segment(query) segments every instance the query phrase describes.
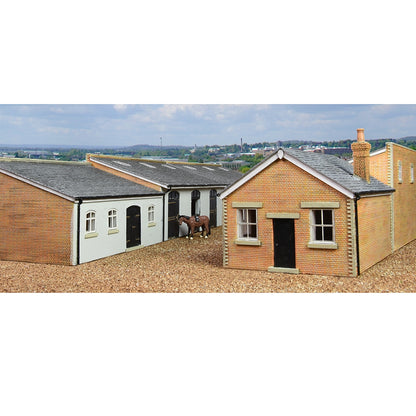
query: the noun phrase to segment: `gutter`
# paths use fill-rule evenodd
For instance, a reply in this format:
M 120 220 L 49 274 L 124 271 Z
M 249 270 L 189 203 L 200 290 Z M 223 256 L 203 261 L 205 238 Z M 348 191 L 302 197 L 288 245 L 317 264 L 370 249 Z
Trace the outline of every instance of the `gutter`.
M 165 241 L 165 219 L 166 215 L 165 211 L 166 211 L 165 201 L 166 193 L 163 193 L 163 201 L 162 218 L 162 241 Z
M 356 247 L 357 267 L 357 276 L 361 275 L 360 274 L 360 260 L 359 241 L 359 236 L 358 217 L 358 206 L 357 202 L 360 198 L 360 196 L 356 194 L 356 198 L 354 200 L 355 216 L 356 236 Z
M 76 265 L 79 265 L 80 263 L 80 219 L 81 205 L 83 202 L 84 201 L 80 198 L 78 201 L 78 206 L 77 225 L 77 260 Z

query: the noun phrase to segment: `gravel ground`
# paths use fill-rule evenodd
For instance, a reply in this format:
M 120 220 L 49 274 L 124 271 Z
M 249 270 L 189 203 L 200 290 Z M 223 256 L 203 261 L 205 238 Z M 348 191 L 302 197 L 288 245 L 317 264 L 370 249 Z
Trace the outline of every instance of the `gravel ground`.
M 214 229 L 210 238 L 206 239 L 196 238 L 192 241 L 183 238 L 170 241 L 77 266 L 63 266 L 0 261 L 0 292 L 183 292 L 412 292 L 416 292 L 416 240 L 407 245 L 365 272 L 357 278 L 345 278 L 324 276 L 276 274 L 267 272 L 226 269 L 222 267 L 222 231 L 219 227 Z

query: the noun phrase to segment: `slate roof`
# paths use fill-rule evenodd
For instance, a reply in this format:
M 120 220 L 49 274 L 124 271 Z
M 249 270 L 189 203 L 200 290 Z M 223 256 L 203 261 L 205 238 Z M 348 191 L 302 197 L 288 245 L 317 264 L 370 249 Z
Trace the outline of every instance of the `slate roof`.
M 174 162 L 173 163 L 147 160 L 124 158 L 126 159 L 94 156 L 92 154 L 91 161 L 98 162 L 107 166 L 141 178 L 143 178 L 167 188 L 172 187 L 224 186 L 231 184 L 236 180 L 242 177 L 241 173 L 237 171 L 224 168 L 220 166 L 209 164 L 194 164 Z
M 89 199 L 136 196 L 162 195 L 162 193 L 155 190 L 105 172 L 95 168 L 89 164 L 65 162 L 25 161 L 6 161 L 0 160 L 0 169 L 11 173 L 19 177 L 67 196 L 73 199 Z
M 292 149 L 283 149 L 288 155 L 292 156 L 306 165 L 314 169 L 318 172 L 342 186 L 354 194 L 360 195 L 374 193 L 390 193 L 395 190 L 373 177 L 370 177 L 370 183 L 355 175 L 354 174 L 354 170 L 352 165 L 346 161 L 335 156 L 326 154 L 312 152 L 308 152 Z

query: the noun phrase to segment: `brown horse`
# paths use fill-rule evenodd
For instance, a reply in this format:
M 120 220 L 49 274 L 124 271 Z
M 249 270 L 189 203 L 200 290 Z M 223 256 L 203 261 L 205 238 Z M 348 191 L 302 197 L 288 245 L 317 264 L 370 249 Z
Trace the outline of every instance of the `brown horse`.
M 194 231 L 200 227 L 203 227 L 200 237 L 203 237 L 205 231 L 205 238 L 208 238 L 208 235 L 210 235 L 209 217 L 205 216 L 199 216 L 197 218 L 195 216 L 188 217 L 190 216 L 179 215 L 177 218 L 180 226 L 184 221 L 188 226 L 188 234 L 186 238 L 194 239 L 193 238 Z

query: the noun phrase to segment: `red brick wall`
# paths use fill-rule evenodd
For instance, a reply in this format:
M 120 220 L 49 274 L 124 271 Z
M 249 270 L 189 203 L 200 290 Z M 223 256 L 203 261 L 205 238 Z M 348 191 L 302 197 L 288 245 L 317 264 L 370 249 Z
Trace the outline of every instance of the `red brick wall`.
M 396 192 L 393 195 L 392 204 L 391 208 L 393 221 L 392 228 L 392 232 L 394 240 L 394 251 L 416 238 L 416 182 L 411 183 L 410 167 L 413 163 L 414 176 L 416 168 L 416 151 L 394 143 L 386 143 L 386 152 L 378 155 L 370 157 L 370 162 L 372 175 L 384 183 L 394 188 Z M 402 167 L 402 181 L 398 181 L 398 163 L 400 160 Z
M 393 180 L 392 185 L 396 191 L 393 196 L 394 206 L 394 248 L 397 249 L 408 243 L 416 238 L 416 182 L 410 183 L 410 165 L 413 164 L 415 172 L 416 168 L 416 151 L 396 144 L 391 144 L 393 152 L 392 151 L 393 158 L 391 166 L 392 170 L 392 176 Z M 402 167 L 402 182 L 399 184 L 398 175 L 398 162 L 401 161 Z
M 360 267 L 361 272 L 380 261 L 392 252 L 391 241 L 391 213 L 390 209 L 391 205 L 391 195 L 385 196 L 363 198 L 357 201 L 358 216 Z
M 387 185 L 389 185 L 388 170 L 388 160 L 387 155 L 388 155 L 387 151 L 376 155 L 370 156 L 370 175 Z
M 71 265 L 71 225 L 73 209 L 73 203 L 69 201 L 3 174 L 0 174 L 0 188 L 2 193 L 0 201 L 0 227 L 1 231 L 0 246 L 0 260 L 7 260 Z
M 348 230 L 347 199 L 344 195 L 287 161 L 280 160 L 275 162 L 231 194 L 226 198 L 227 216 L 224 229 L 226 233 L 225 239 L 226 249 L 225 255 L 228 261 L 228 267 L 236 268 L 266 270 L 274 264 L 273 229 L 273 220 L 266 218 L 266 213 L 298 213 L 301 217 L 295 220 L 296 266 L 301 273 L 325 275 L 350 275 L 349 260 L 350 253 Z M 300 205 L 301 201 L 310 202 L 314 201 L 323 202 L 339 202 L 340 208 L 334 210 L 336 232 L 336 242 L 338 246 L 337 250 L 307 248 L 310 240 L 310 209 L 301 209 Z M 258 227 L 259 239 L 263 245 L 259 247 L 235 245 L 234 241 L 237 237 L 237 209 L 231 207 L 233 202 L 263 202 L 263 208 L 258 210 Z

